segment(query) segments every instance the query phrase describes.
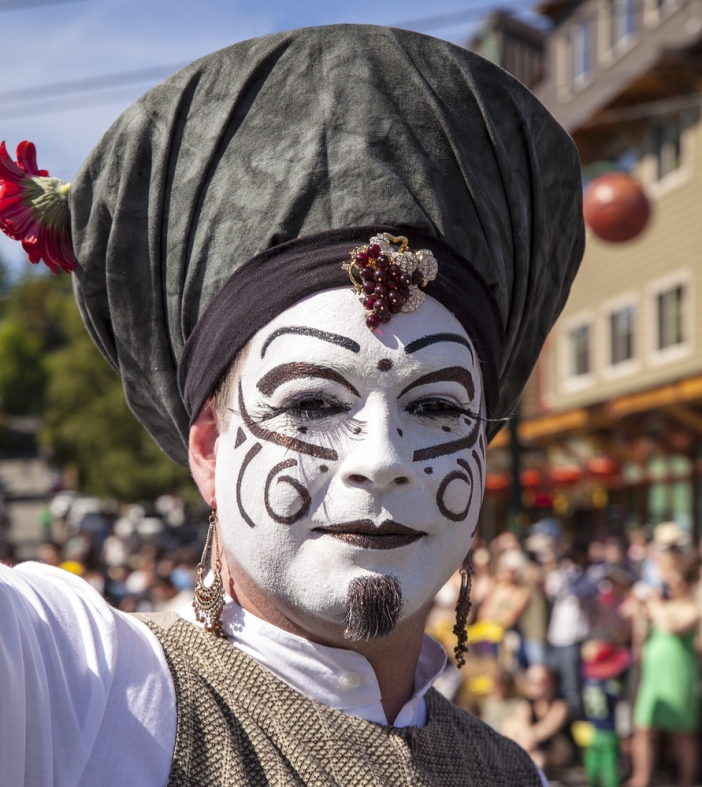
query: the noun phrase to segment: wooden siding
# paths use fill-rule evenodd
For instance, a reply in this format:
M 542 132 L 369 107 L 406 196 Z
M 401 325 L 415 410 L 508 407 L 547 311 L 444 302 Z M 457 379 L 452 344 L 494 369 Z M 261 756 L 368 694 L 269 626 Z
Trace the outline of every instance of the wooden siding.
M 548 380 L 546 403 L 550 411 L 557 412 L 601 402 L 702 373 L 702 211 L 702 122 L 687 129 L 683 143 L 685 158 L 682 169 L 649 186 L 652 197 L 653 217 L 645 233 L 634 241 L 619 245 L 604 243 L 589 233 L 585 256 L 564 311 L 555 327 L 548 347 L 542 358 L 542 378 Z M 656 305 L 651 289 L 656 282 L 679 275 L 688 288 L 688 352 L 670 352 L 668 361 L 652 352 L 651 344 L 656 333 Z M 627 366 L 620 366 L 621 374 L 608 363 L 609 331 L 607 304 L 625 303 L 629 299 L 636 304 L 635 343 L 635 360 Z M 591 321 L 591 373 L 582 385 L 569 381 L 566 366 L 568 328 L 583 321 Z M 652 161 L 643 159 L 639 172 L 644 180 L 652 180 Z

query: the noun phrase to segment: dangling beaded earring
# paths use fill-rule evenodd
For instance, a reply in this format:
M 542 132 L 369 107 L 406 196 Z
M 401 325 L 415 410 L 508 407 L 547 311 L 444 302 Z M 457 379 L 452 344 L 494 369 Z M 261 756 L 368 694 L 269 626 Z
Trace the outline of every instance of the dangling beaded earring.
M 197 621 L 204 624 L 205 630 L 218 637 L 222 636 L 220 615 L 224 606 L 224 590 L 221 573 L 222 564 L 219 558 L 217 527 L 218 519 L 214 506 L 209 519 L 209 526 L 206 541 L 201 560 L 197 567 L 197 579 L 192 603 Z M 206 560 L 211 541 L 213 546 L 212 550 L 214 579 L 209 587 L 205 585 L 205 576 L 207 569 Z
M 472 606 L 470 598 L 472 573 L 472 568 L 470 564 L 469 556 L 467 556 L 462 565 L 460 570 L 461 578 L 461 584 L 456 607 L 456 624 L 452 630 L 457 639 L 457 643 L 454 652 L 458 668 L 465 666 L 465 654 L 468 650 L 466 643 L 468 638 L 466 627 L 468 616 Z

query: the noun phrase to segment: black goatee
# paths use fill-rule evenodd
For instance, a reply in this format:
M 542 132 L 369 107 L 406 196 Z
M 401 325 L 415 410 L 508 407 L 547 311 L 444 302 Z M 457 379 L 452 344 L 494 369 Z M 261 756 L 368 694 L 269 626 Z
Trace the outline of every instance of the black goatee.
M 350 583 L 348 607 L 344 620 L 346 626 L 344 637 L 350 641 L 368 640 L 389 635 L 395 629 L 402 607 L 402 596 L 399 580 L 393 576 L 369 576 L 356 578 Z

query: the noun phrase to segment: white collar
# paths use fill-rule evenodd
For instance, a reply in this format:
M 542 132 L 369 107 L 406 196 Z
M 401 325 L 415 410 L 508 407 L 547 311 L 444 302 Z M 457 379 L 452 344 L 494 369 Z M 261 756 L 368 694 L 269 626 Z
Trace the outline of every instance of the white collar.
M 327 706 L 368 721 L 386 725 L 387 721 L 381 703 L 381 694 L 374 671 L 367 659 L 355 651 L 324 646 L 287 632 L 245 611 L 235 602 L 228 597 L 221 616 L 224 633 L 229 641 L 296 691 Z M 424 695 L 445 669 L 446 655 L 442 645 L 425 634 L 414 678 L 413 694 L 401 710 L 394 722 L 394 727 L 421 726 L 426 725 L 426 706 Z M 190 603 L 178 611 L 182 617 L 198 625 Z

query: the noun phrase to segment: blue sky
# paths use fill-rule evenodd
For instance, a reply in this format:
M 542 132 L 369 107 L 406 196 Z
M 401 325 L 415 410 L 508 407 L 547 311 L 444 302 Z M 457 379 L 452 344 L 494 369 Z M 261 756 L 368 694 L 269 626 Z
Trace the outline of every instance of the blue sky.
M 9 1 L 0 0 L 0 23 L 3 44 L 0 51 L 0 140 L 6 140 L 11 154 L 23 138 L 36 142 L 39 166 L 68 182 L 97 141 L 121 112 L 160 79 L 152 76 L 141 83 L 102 92 L 30 102 L 18 102 L 16 93 L 49 84 L 187 62 L 241 40 L 293 28 L 345 22 L 391 25 L 489 6 L 491 0 L 358 0 L 354 2 L 307 0 L 292 2 L 281 0 L 85 0 L 32 7 L 32 0 L 25 0 L 25 5 L 8 11 Z M 442 27 L 431 25 L 427 32 L 462 45 L 476 28 L 480 18 Z M 0 234 L 0 254 L 16 273 L 27 263 L 20 246 Z M 509 0 L 500 4 L 502 8 L 515 2 Z

